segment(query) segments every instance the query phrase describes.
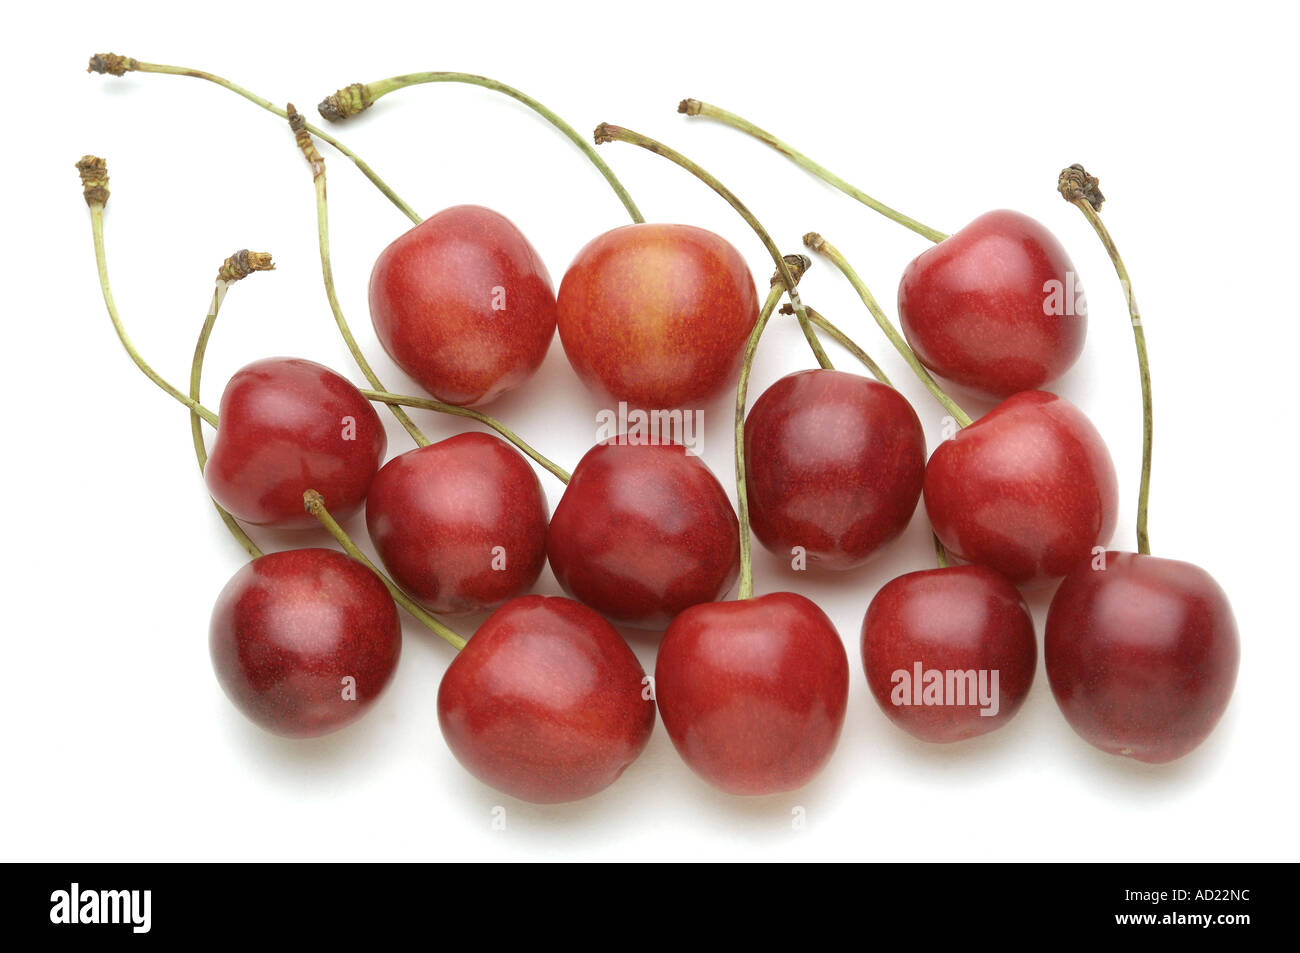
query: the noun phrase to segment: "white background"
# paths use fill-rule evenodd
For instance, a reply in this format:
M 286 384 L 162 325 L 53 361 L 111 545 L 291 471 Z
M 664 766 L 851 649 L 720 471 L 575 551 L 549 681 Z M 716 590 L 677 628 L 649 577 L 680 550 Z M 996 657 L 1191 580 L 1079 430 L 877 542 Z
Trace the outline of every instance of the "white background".
M 582 859 L 1296 859 L 1297 626 L 1294 619 L 1296 252 L 1294 13 L 1283 5 L 971 4 L 498 3 L 184 8 L 173 3 L 20 7 L 8 30 L 4 168 L 6 542 L 0 853 L 6 859 Z M 863 570 L 843 575 L 792 575 L 759 549 L 757 590 L 797 587 L 829 611 L 848 646 L 853 674 L 845 732 L 830 767 L 804 791 L 751 801 L 718 794 L 688 772 L 659 725 L 645 753 L 610 790 L 585 802 L 541 809 L 498 795 L 462 771 L 435 724 L 435 692 L 452 650 L 411 623 L 395 684 L 365 720 L 323 741 L 286 741 L 261 733 L 232 709 L 211 675 L 206 634 L 212 600 L 242 559 L 206 500 L 190 449 L 187 415 L 130 366 L 99 300 L 86 210 L 72 163 L 86 151 L 109 159 L 108 254 L 120 308 L 141 350 L 165 376 L 182 385 L 218 263 L 241 246 L 273 251 L 279 270 L 244 281 L 229 295 L 210 350 L 204 399 L 215 407 L 224 379 L 248 360 L 284 353 L 320 360 L 360 380 L 332 324 L 319 276 L 310 172 L 281 121 L 209 83 L 164 75 L 87 76 L 87 55 L 104 50 L 210 70 L 305 111 L 342 84 L 431 68 L 480 72 L 524 88 L 586 132 L 605 119 L 654 135 L 694 156 L 748 202 L 787 252 L 812 228 L 839 245 L 892 313 L 897 277 L 926 241 L 874 215 L 736 132 L 674 113 L 681 96 L 710 100 L 766 126 L 882 200 L 948 232 L 989 208 L 1014 207 L 1042 220 L 1067 246 L 1090 294 L 1091 328 L 1084 358 L 1056 388 L 1089 414 L 1109 442 L 1122 482 L 1118 548 L 1131 549 L 1140 447 L 1139 398 L 1132 341 L 1117 282 L 1091 229 L 1054 191 L 1058 169 L 1079 160 L 1102 179 L 1106 219 L 1131 268 L 1151 346 L 1157 411 L 1151 532 L 1155 553 L 1200 563 L 1228 590 L 1242 631 L 1242 667 L 1233 703 L 1209 743 L 1174 765 L 1149 767 L 1100 754 L 1075 737 L 1056 709 L 1041 670 L 1025 708 L 1006 729 L 958 746 L 930 747 L 894 729 L 868 695 L 857 652 L 864 607 L 882 583 L 933 558 L 921 509 L 902 540 Z M 523 107 L 487 90 L 440 84 L 401 91 L 337 132 L 422 214 L 472 201 L 506 213 L 540 250 L 556 283 L 586 240 L 626 221 L 621 205 L 578 151 Z M 367 318 L 366 281 L 375 255 L 410 224 L 345 160 L 326 149 L 338 293 L 360 339 L 390 390 L 415 391 L 377 346 Z M 711 227 L 742 248 L 763 288 L 772 266 L 741 220 L 679 168 L 628 145 L 601 147 L 649 219 Z M 597 402 L 579 387 L 556 340 L 538 377 L 491 410 L 569 468 L 594 440 Z M 943 416 L 829 265 L 818 263 L 803 283 L 804 298 L 855 335 L 911 397 L 935 447 Z M 753 394 L 811 358 L 791 321 L 775 320 L 757 363 Z M 705 461 L 731 486 L 727 400 L 706 416 Z M 433 436 L 459 432 L 460 420 L 416 414 Z M 631 636 L 645 667 L 653 668 L 654 638 Z M 391 452 L 408 449 L 408 437 L 389 420 Z M 270 549 L 307 541 L 254 533 Z M 491 830 L 494 806 L 506 808 L 506 831 Z M 562 486 L 542 473 L 553 507 Z M 559 592 L 548 569 L 538 589 Z

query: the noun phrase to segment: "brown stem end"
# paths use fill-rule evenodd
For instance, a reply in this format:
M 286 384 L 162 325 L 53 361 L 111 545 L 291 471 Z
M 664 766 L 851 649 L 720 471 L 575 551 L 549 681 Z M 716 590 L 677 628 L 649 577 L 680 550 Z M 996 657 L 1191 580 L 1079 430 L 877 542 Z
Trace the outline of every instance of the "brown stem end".
M 603 122 L 598 125 L 594 131 L 593 136 L 594 141 L 597 145 L 615 141 L 620 127 L 607 123 Z
M 105 159 L 90 155 L 84 155 L 76 164 L 83 186 L 83 195 L 88 206 L 104 206 L 108 200 L 109 194 L 108 183 L 109 179 Z
M 1063 170 L 1058 177 L 1058 191 L 1068 201 L 1074 203 L 1082 200 L 1087 202 L 1095 211 L 1099 211 L 1105 199 L 1099 187 L 1098 178 L 1087 173 L 1082 165 L 1076 163 Z
M 825 240 L 817 232 L 809 232 L 804 235 L 802 239 L 804 245 L 815 252 L 821 251 L 825 244 Z
M 219 270 L 217 277 L 217 281 L 232 282 L 239 281 L 254 272 L 274 270 L 274 264 L 270 253 L 254 252 L 245 249 L 241 249 L 225 260 Z
M 314 180 L 324 173 L 324 161 L 316 147 L 307 126 L 305 118 L 296 109 L 292 103 L 287 103 L 286 108 L 286 114 L 290 128 L 294 133 L 298 146 L 311 166 Z
M 699 100 L 688 98 L 680 101 L 677 108 L 678 113 L 690 116 L 695 116 L 699 115 L 703 104 Z
M 305 491 L 303 497 L 305 511 L 312 515 L 318 517 L 325 511 L 325 502 L 323 496 L 318 492 L 312 489 Z
M 801 254 L 794 254 L 782 256 L 796 285 L 797 285 L 805 273 L 812 265 L 812 261 L 808 256 Z M 778 269 L 773 275 L 770 281 L 770 286 L 784 285 L 784 277 Z
M 355 83 L 338 90 L 320 102 L 317 108 L 322 118 L 332 123 L 342 121 L 367 109 L 373 104 L 368 87 L 364 84 Z
M 101 53 L 90 56 L 87 72 L 120 76 L 137 68 L 137 62 L 132 58 L 112 53 Z

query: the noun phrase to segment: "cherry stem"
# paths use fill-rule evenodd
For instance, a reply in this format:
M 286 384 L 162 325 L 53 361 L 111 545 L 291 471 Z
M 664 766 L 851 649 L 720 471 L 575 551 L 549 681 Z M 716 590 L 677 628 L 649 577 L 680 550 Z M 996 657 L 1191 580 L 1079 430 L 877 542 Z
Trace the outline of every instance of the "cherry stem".
M 779 273 L 773 277 L 771 289 L 746 343 L 737 384 L 734 430 L 735 471 L 740 551 L 740 569 L 738 599 L 743 600 L 753 598 L 753 578 L 750 524 L 747 491 L 744 431 L 749 377 L 759 341 L 777 304 L 783 295 L 784 277 Z M 786 270 L 797 282 L 811 262 L 806 256 L 797 255 L 785 260 Z
M 765 143 L 810 173 L 888 218 L 904 226 L 935 243 L 943 241 L 948 235 L 923 224 L 876 200 L 770 133 L 737 115 L 710 104 L 693 99 L 685 99 L 678 104 L 678 112 L 690 116 L 701 116 L 714 119 L 741 131 Z
M 95 54 L 90 59 L 87 72 L 121 76 L 128 72 L 156 73 L 191 77 L 208 81 L 237 94 L 281 118 L 288 118 L 285 110 L 266 99 L 215 74 L 190 68 L 148 63 L 112 53 Z M 418 225 L 423 219 L 408 205 L 358 156 L 342 143 L 323 130 L 307 125 L 308 131 L 324 141 L 352 161 L 363 174 L 405 215 Z
M 255 271 L 274 270 L 270 254 L 249 251 L 245 249 L 237 252 L 228 258 L 219 269 L 210 306 L 197 341 L 191 366 L 189 397 L 199 405 L 203 365 L 208 342 L 221 306 L 231 285 Z M 213 499 L 213 505 L 234 539 L 255 559 L 264 555 L 231 514 Z M 207 453 L 202 431 L 202 419 L 198 411 L 192 408 L 190 416 L 192 438 L 200 473 L 206 469 Z
M 805 306 L 810 319 L 815 326 L 823 330 L 834 340 L 848 351 L 863 364 L 876 380 L 893 388 L 892 382 L 866 351 L 857 344 L 835 325 L 810 306 Z M 793 309 L 786 303 L 779 310 L 779 314 L 794 315 Z
M 316 490 L 307 490 L 304 494 L 304 508 L 312 515 L 317 518 L 348 555 L 371 570 L 387 588 L 394 600 L 420 622 L 458 651 L 465 647 L 468 641 L 435 618 L 396 585 L 362 552 L 329 512 L 321 495 Z
M 936 561 L 939 568 L 948 568 L 949 564 L 948 555 L 944 546 L 936 533 L 931 533 L 936 555 Z
M 379 98 L 389 93 L 414 85 L 449 82 L 473 85 L 498 92 L 513 99 L 536 112 L 574 143 L 590 160 L 614 191 L 635 223 L 643 223 L 645 219 L 621 182 L 592 146 L 572 127 L 549 108 L 517 89 L 487 77 L 468 73 L 445 71 L 429 71 L 401 75 L 365 84 L 356 83 L 338 90 L 318 105 L 319 114 L 329 122 L 340 122 L 369 108 Z
M 325 163 L 313 142 L 304 117 L 298 113 L 292 104 L 288 104 L 285 113 L 298 145 L 311 167 L 316 198 L 318 244 L 323 278 L 326 294 L 337 325 L 348 349 L 361 372 L 374 389 L 381 391 L 387 391 L 358 346 L 339 304 L 335 289 L 330 255 Z M 400 406 L 389 404 L 391 412 L 407 431 L 418 446 L 426 446 L 431 442 Z
M 919 360 L 887 316 L 865 284 L 838 250 L 816 232 L 810 232 L 803 237 L 804 244 L 812 250 L 826 257 L 844 274 L 885 334 L 925 386 L 961 427 L 967 426 L 973 421 L 938 384 Z
M 76 163 L 83 185 L 83 193 L 89 209 L 99 281 L 105 305 L 118 337 L 128 354 L 139 369 L 162 390 L 215 426 L 217 421 L 216 415 L 184 394 L 164 379 L 144 360 L 127 334 L 113 297 L 107 267 L 103 229 L 103 213 L 109 194 L 105 159 L 87 155 Z
M 1126 300 L 1135 341 L 1142 393 L 1143 443 L 1136 530 L 1139 554 L 1149 555 L 1148 512 L 1153 440 L 1153 405 L 1151 377 L 1144 329 L 1129 274 L 1117 247 L 1099 214 L 1104 199 L 1097 178 L 1088 174 L 1082 165 L 1076 164 L 1062 171 L 1058 179 L 1058 190 L 1067 201 L 1079 208 L 1100 239 L 1113 264 Z
M 380 391 L 363 389 L 361 393 L 371 401 L 424 409 L 475 420 L 493 429 L 526 455 L 552 474 L 566 485 L 572 477 L 570 473 L 535 449 L 500 421 L 475 409 L 449 404 L 430 398 L 391 394 Z
M 668 159 L 697 177 L 726 201 L 751 227 L 770 254 L 811 349 L 819 365 L 824 369 L 834 369 L 831 361 L 820 342 L 796 288 L 797 282 L 787 262 L 764 227 L 742 202 L 716 178 L 690 159 L 657 141 L 634 131 L 607 123 L 602 123 L 595 129 L 594 138 L 597 144 L 619 141 L 635 145 Z

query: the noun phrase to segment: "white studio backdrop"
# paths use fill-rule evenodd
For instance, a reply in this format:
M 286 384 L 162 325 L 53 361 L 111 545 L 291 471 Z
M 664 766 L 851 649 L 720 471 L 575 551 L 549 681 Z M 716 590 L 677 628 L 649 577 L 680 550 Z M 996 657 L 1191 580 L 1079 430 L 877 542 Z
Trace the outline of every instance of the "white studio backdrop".
M 1295 859 L 1297 624 L 1292 610 L 1295 464 L 1289 365 L 1296 352 L 1292 10 L 1281 4 L 1142 6 L 1098 2 L 1086 13 L 1050 5 L 668 4 L 388 5 L 360 18 L 355 5 L 180 12 L 166 3 L 24 9 L 11 36 L 5 166 L 7 537 L 0 854 L 6 859 Z M 233 370 L 264 355 L 311 357 L 360 380 L 332 322 L 319 276 L 311 175 L 283 122 L 213 85 L 175 76 L 87 76 L 88 55 L 108 51 L 213 71 L 304 112 L 341 85 L 420 69 L 481 72 L 530 92 L 585 133 L 604 119 L 653 135 L 700 161 L 746 201 L 788 253 L 810 229 L 839 245 L 891 313 L 899 274 L 927 243 L 830 189 L 735 131 L 675 114 L 680 97 L 704 98 L 753 119 L 894 207 L 950 232 L 989 208 L 1016 208 L 1044 222 L 1067 246 L 1089 293 L 1091 327 L 1085 355 L 1055 389 L 1082 407 L 1106 438 L 1121 478 L 1121 522 L 1113 546 L 1132 549 L 1140 445 L 1139 394 L 1131 333 L 1113 269 L 1083 217 L 1055 194 L 1057 171 L 1075 161 L 1101 177 L 1107 223 L 1125 255 L 1145 317 L 1155 385 L 1156 451 L 1150 527 L 1155 553 L 1202 564 L 1229 592 L 1242 633 L 1242 665 L 1234 699 L 1216 734 L 1189 758 L 1157 768 L 1108 757 L 1078 740 L 1055 708 L 1042 668 L 1023 711 L 1003 730 L 956 746 L 930 747 L 893 728 L 869 696 L 857 651 L 862 613 L 882 583 L 934 558 L 922 509 L 900 541 L 858 572 L 797 574 L 756 546 L 756 590 L 796 588 L 829 612 L 849 650 L 852 677 L 846 726 L 833 762 L 811 786 L 791 794 L 746 801 L 714 792 L 684 767 L 659 724 L 647 750 L 616 785 L 589 801 L 543 809 L 515 801 L 478 783 L 455 763 L 437 728 L 434 697 L 452 650 L 410 622 L 395 683 L 369 716 L 339 734 L 307 743 L 271 738 L 244 720 L 220 693 L 207 656 L 211 602 L 242 559 L 206 499 L 189 443 L 187 414 L 137 373 L 116 341 L 98 294 L 87 215 L 73 163 L 87 151 L 109 159 L 108 256 L 118 303 L 140 350 L 166 377 L 183 382 L 217 265 L 243 246 L 273 252 L 278 267 L 231 290 L 208 353 L 205 399 L 212 406 Z M 451 204 L 481 203 L 508 215 L 541 251 L 555 284 L 588 239 L 627 220 L 619 202 L 578 151 L 529 111 L 489 90 L 442 85 L 403 90 L 336 132 L 424 216 Z M 343 310 L 390 390 L 416 392 L 380 350 L 369 325 L 365 286 L 375 255 L 410 224 L 343 158 L 326 149 L 335 271 Z M 581 388 L 556 340 L 538 377 L 489 410 L 568 468 L 594 443 L 601 401 Z M 628 145 L 600 147 L 650 220 L 692 223 L 721 233 L 745 253 L 762 288 L 772 265 L 742 220 L 679 168 Z M 804 298 L 863 343 L 913 402 L 935 447 L 945 416 L 888 346 L 846 282 L 819 260 L 802 283 Z M 793 320 L 776 318 L 758 354 L 750 396 L 812 360 Z M 705 412 L 703 458 L 734 495 L 728 400 Z M 462 420 L 416 414 L 434 438 L 465 430 Z M 656 637 L 626 632 L 650 671 Z M 253 533 L 271 549 L 324 538 Z M 388 418 L 391 454 L 408 448 L 408 436 Z M 563 487 L 541 473 L 553 509 Z M 1046 597 L 1032 598 L 1040 640 Z M 548 569 L 538 590 L 559 592 Z

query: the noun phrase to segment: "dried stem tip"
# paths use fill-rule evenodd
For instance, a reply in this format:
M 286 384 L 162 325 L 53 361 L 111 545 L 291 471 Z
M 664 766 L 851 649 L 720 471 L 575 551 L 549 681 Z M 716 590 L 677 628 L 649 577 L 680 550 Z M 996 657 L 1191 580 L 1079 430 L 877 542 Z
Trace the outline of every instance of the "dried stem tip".
M 1063 170 L 1058 179 L 1058 191 L 1068 202 L 1075 203 L 1081 199 L 1089 203 L 1095 211 L 1099 211 L 1105 199 L 1099 188 L 1099 179 L 1087 173 L 1082 165 L 1076 163 Z
M 797 285 L 813 261 L 807 256 L 800 254 L 782 256 L 795 283 Z M 770 281 L 770 286 L 784 285 L 784 277 L 778 269 L 773 275 Z
M 308 129 L 305 118 L 298 112 L 293 104 L 289 103 L 286 107 L 286 115 L 291 129 L 294 133 L 299 147 L 313 169 L 313 178 L 317 178 L 324 173 L 324 161 L 316 147 Z
M 702 105 L 700 101 L 692 98 L 688 98 L 680 101 L 676 112 L 691 116 L 695 116 L 699 115 Z
M 595 144 L 603 144 L 615 141 L 615 136 L 613 130 L 620 128 L 604 122 L 598 125 L 594 131 L 593 137 Z
M 817 232 L 809 232 L 804 235 L 802 239 L 804 245 L 815 252 L 819 252 L 825 244 L 825 240 Z
M 219 270 L 217 277 L 218 281 L 233 282 L 243 279 L 253 272 L 274 270 L 271 253 L 253 252 L 243 248 L 227 258 Z
M 137 68 L 137 62 L 132 58 L 112 53 L 100 53 L 90 57 L 87 72 L 120 76 Z
M 85 155 L 75 164 L 80 175 L 83 187 L 83 194 L 89 206 L 104 206 L 109 198 L 108 177 L 105 159 L 90 155 Z
M 367 85 L 359 83 L 354 83 L 337 91 L 320 102 L 317 107 L 321 117 L 330 122 L 338 122 L 360 113 L 372 105 L 372 101 Z
M 307 512 L 314 516 L 319 516 L 325 509 L 325 501 L 321 494 L 314 490 L 310 489 L 304 492 L 304 507 Z

